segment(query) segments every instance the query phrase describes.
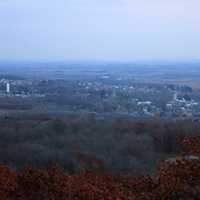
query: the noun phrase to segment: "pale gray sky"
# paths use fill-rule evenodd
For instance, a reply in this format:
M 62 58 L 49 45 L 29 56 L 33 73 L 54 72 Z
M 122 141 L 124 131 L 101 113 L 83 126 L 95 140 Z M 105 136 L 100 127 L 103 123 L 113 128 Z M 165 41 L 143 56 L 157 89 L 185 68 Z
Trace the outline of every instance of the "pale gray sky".
M 196 59 L 200 58 L 200 0 L 0 0 L 0 60 L 32 60 L 37 59 L 60 60 L 143 60 Z

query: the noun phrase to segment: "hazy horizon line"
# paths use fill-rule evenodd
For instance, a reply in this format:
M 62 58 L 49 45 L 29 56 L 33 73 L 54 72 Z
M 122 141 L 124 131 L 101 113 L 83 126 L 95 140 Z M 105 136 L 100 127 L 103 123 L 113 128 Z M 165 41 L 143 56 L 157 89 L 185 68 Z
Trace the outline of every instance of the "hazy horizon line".
M 125 60 L 109 59 L 111 60 L 95 59 L 74 59 L 17 59 L 9 60 L 5 59 L 0 59 L 0 63 L 58 63 L 56 62 L 63 63 L 161 63 L 165 62 L 168 63 L 180 63 L 185 62 L 189 63 L 194 62 L 200 62 L 200 58 L 198 59 L 155 59 L 149 60 L 151 59 L 146 59 L 140 60 L 142 59 Z

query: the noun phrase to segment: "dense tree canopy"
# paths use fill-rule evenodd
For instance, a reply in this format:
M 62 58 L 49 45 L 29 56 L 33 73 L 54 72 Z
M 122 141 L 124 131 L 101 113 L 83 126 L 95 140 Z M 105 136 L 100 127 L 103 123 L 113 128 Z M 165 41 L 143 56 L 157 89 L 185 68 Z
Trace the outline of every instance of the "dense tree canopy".
M 98 164 L 101 168 L 102 163 L 94 158 L 83 155 L 79 155 L 84 161 L 89 158 L 96 167 L 89 171 L 87 170 L 87 166 L 79 173 L 71 175 L 65 173 L 57 164 L 53 164 L 49 169 L 37 169 L 29 166 L 21 171 L 15 171 L 5 166 L 0 166 L 0 199 L 3 200 L 71 200 L 123 200 L 148 200 L 189 199 L 197 199 L 200 195 L 200 136 L 194 136 L 190 137 L 186 136 L 182 136 L 177 138 L 182 147 L 182 151 L 175 156 L 164 160 L 161 162 L 156 173 L 150 175 L 138 176 L 127 176 L 129 177 L 122 176 L 110 175 L 98 170 Z M 59 123 L 56 120 L 56 128 Z

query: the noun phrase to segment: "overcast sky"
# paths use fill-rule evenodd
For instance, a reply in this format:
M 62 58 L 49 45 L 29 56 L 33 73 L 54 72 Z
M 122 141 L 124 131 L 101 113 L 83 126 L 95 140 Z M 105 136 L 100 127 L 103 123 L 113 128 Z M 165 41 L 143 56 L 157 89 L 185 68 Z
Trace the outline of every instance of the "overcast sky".
M 34 60 L 39 59 L 46 60 L 167 60 L 196 59 L 200 58 L 200 0 L 0 0 L 0 60 Z

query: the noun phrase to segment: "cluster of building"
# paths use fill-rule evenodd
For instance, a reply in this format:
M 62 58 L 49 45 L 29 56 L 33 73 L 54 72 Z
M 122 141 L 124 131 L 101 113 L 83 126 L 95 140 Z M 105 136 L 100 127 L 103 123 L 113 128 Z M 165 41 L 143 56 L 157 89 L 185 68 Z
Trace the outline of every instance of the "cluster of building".
M 186 87 L 183 92 L 173 86 L 168 86 L 164 84 L 138 84 L 116 79 L 111 80 L 109 77 L 105 76 L 100 80 L 96 80 L 74 81 L 70 82 L 64 81 L 44 81 L 34 82 L 30 80 L 12 80 L 0 79 L 0 96 L 21 97 L 49 97 L 45 99 L 48 105 L 49 98 L 52 104 L 52 98 L 55 104 L 60 101 L 58 99 L 63 99 L 62 104 L 73 111 L 79 112 L 80 107 L 81 111 L 90 112 L 119 114 L 125 114 L 137 118 L 149 118 L 157 116 L 171 118 L 200 118 L 200 103 L 190 98 L 186 91 L 192 92 Z M 180 97 L 179 93 L 184 94 Z
M 4 79 L 0 79 L 0 97 L 8 97 L 6 96 L 15 97 L 24 97 L 22 98 L 34 96 L 40 97 L 42 97 L 45 95 L 43 94 L 38 94 L 38 90 L 36 89 L 33 81 L 29 80 L 14 80 L 6 79 L 2 78 Z
M 167 102 L 166 109 L 167 107 L 166 111 L 167 115 L 172 117 L 189 118 L 194 118 L 199 117 L 200 120 L 200 106 L 199 102 L 196 101 L 192 99 L 180 98 L 178 98 L 178 95 L 176 91 L 174 94 L 173 100 L 168 103 Z
M 136 117 L 152 117 L 159 116 L 165 118 L 200 118 L 200 103 L 194 100 L 190 97 L 191 89 L 186 86 L 182 86 L 164 85 L 166 84 L 154 86 L 146 84 L 137 85 L 121 84 L 103 84 L 103 82 L 94 82 L 94 83 L 85 81 L 84 83 L 79 83 L 79 86 L 82 86 L 89 95 L 91 91 L 96 91 L 96 94 L 101 91 L 104 91 L 104 97 L 106 97 L 108 102 L 109 100 L 113 106 L 116 104 L 116 109 L 112 112 L 122 113 L 126 113 L 129 115 Z M 119 101 L 114 101 L 119 98 Z

